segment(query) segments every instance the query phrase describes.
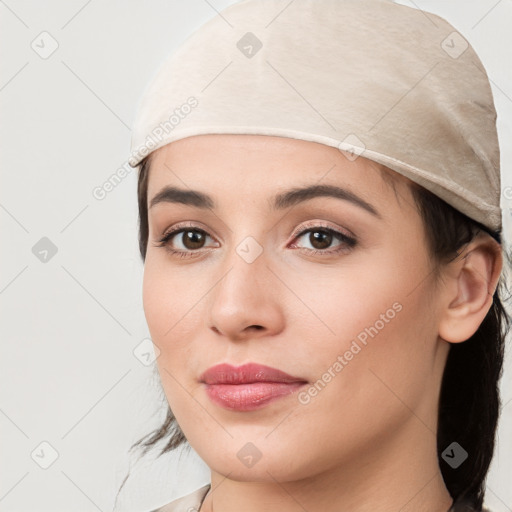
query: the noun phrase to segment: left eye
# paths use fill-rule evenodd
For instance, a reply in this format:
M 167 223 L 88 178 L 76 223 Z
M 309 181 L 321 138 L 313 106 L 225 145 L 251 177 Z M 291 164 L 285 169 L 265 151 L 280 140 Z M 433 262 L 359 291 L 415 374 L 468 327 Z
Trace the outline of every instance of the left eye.
M 297 240 L 308 234 L 307 241 L 311 244 L 311 248 L 305 248 L 317 252 L 335 252 L 338 250 L 354 247 L 356 243 L 355 239 L 331 228 L 323 227 L 313 227 L 315 228 L 310 228 L 303 231 L 296 236 Z M 326 251 L 332 243 L 334 239 L 339 239 L 341 243 L 336 246 L 341 248 L 333 251 Z

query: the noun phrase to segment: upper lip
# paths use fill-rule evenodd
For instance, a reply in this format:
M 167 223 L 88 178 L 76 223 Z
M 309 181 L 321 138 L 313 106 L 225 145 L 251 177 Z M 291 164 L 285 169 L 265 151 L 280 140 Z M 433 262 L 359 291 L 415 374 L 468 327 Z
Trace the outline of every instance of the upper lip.
M 249 363 L 236 367 L 226 363 L 222 363 L 211 367 L 204 372 L 200 377 L 200 381 L 209 384 L 242 384 L 260 382 L 282 382 L 286 383 L 297 382 L 307 382 L 299 377 L 292 376 L 280 370 L 264 365 L 253 363 Z

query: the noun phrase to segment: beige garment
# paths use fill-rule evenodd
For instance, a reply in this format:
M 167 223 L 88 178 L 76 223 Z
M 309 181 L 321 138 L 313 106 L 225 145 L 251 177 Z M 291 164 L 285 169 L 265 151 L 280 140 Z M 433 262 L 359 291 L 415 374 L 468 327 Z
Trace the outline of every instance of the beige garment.
M 198 512 L 207 494 L 211 487 L 210 483 L 188 494 L 175 500 L 151 512 Z M 449 512 L 455 511 L 458 512 L 471 512 L 472 509 L 461 507 L 456 508 L 450 508 Z M 490 510 L 484 507 L 481 512 L 491 512 Z
M 208 484 L 190 493 L 177 499 L 151 512 L 198 512 L 211 486 L 212 485 Z
M 501 228 L 500 189 L 500 160 L 495 108 L 487 74 L 475 51 L 455 28 L 439 16 L 386 0 L 298 0 L 285 4 L 277 0 L 244 0 L 228 7 L 193 33 L 163 65 L 143 97 L 133 129 L 130 165 L 135 166 L 148 154 L 173 141 L 195 135 L 220 133 L 274 135 L 321 143 L 346 151 L 349 159 L 362 156 L 386 166 L 420 184 L 463 213 L 493 230 Z

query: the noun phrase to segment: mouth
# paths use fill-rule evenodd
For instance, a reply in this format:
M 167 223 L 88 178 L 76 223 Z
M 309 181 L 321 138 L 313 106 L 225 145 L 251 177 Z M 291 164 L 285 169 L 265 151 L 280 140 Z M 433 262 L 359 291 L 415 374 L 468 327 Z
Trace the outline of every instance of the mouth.
M 261 408 L 278 399 L 291 394 L 308 383 L 301 377 L 292 376 L 280 370 L 270 367 L 253 363 L 249 363 L 238 367 L 227 364 L 221 364 L 211 367 L 201 375 L 200 382 L 204 383 L 207 396 L 216 404 L 226 409 L 240 411 L 249 411 Z

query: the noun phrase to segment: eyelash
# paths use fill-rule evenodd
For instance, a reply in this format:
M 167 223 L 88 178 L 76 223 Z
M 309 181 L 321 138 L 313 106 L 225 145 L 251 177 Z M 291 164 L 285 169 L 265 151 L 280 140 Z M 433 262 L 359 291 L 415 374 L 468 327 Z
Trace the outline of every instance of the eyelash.
M 339 239 L 342 243 L 335 250 L 322 250 L 303 248 L 298 249 L 309 254 L 315 255 L 319 254 L 323 256 L 347 252 L 354 248 L 357 244 L 356 238 L 347 235 L 328 226 L 316 224 L 306 228 L 294 235 L 293 240 L 300 238 L 307 233 L 318 231 L 330 234 Z M 193 231 L 198 232 L 204 235 L 209 236 L 207 232 L 192 225 L 179 225 L 174 229 L 165 233 L 158 241 L 157 247 L 163 247 L 173 256 L 177 256 L 181 258 L 196 257 L 195 254 L 206 251 L 200 249 L 198 250 L 190 250 L 186 251 L 173 249 L 169 245 L 170 240 L 176 235 L 189 231 Z

